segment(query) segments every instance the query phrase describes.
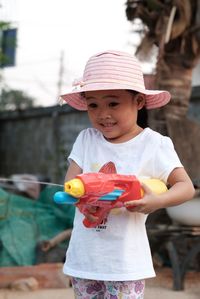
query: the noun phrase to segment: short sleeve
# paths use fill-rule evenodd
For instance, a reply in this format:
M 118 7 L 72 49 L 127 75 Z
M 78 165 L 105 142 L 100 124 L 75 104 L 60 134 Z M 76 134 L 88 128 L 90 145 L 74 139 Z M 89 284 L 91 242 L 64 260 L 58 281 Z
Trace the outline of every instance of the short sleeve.
M 172 141 L 169 137 L 163 136 L 162 136 L 161 140 L 160 145 L 157 150 L 155 158 L 155 164 L 154 162 L 155 167 L 154 172 L 155 170 L 155 177 L 157 177 L 165 182 L 167 182 L 169 176 L 172 171 L 176 168 L 183 167 L 183 166 L 174 148 Z

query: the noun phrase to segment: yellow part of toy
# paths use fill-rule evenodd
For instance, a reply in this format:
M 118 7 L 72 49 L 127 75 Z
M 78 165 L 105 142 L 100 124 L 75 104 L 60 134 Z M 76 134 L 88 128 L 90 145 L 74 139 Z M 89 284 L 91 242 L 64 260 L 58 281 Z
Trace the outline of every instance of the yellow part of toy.
M 167 191 L 168 190 L 166 184 L 162 181 L 158 179 L 139 179 L 140 182 L 143 183 L 148 186 L 151 190 L 153 192 L 157 194 L 161 194 Z M 144 194 L 143 189 L 142 191 L 141 189 L 142 197 Z
M 74 179 L 73 179 L 67 182 L 65 182 L 64 187 L 64 191 L 74 197 L 78 198 L 84 195 L 85 194 L 85 190 L 84 185 L 80 179 L 76 178 Z

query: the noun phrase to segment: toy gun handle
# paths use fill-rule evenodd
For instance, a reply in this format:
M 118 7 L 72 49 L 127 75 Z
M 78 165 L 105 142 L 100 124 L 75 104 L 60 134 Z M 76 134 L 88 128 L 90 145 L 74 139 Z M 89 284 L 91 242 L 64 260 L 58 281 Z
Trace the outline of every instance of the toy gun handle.
M 83 221 L 84 226 L 88 228 L 93 228 L 100 224 L 101 224 L 101 223 L 106 217 L 108 213 L 108 209 L 106 209 L 102 207 L 98 207 L 96 212 L 91 214 L 96 217 L 97 217 L 97 222 L 92 222 L 87 218 L 85 217 Z

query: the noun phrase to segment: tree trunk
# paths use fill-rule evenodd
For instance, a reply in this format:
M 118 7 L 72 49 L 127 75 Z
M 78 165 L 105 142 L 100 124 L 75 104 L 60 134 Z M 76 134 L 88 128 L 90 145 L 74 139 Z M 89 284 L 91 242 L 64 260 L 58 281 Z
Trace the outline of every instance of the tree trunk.
M 162 108 L 158 110 L 153 110 L 148 112 L 149 121 L 150 125 L 155 129 L 164 134 L 168 135 L 167 128 L 167 120 L 174 119 L 180 120 L 186 117 L 189 105 L 191 93 L 191 89 L 192 75 L 193 68 L 185 68 L 183 64 L 181 64 L 178 58 L 178 54 L 173 60 L 169 53 L 167 60 L 167 53 L 163 58 L 159 57 L 156 70 L 156 87 L 160 90 L 166 90 L 170 92 L 172 97 L 170 103 Z
M 156 88 L 160 89 L 167 90 L 172 94 L 172 98 L 169 104 L 160 109 L 150 110 L 148 114 L 149 126 L 155 130 L 163 134 L 171 137 L 173 141 L 176 150 L 187 172 L 194 181 L 200 179 L 200 157 L 199 153 L 200 135 L 200 124 L 187 118 L 187 113 L 191 96 L 192 82 L 192 74 L 193 68 L 191 67 L 186 68 L 183 63 L 180 63 L 178 54 L 174 59 L 167 59 L 166 54 L 165 55 L 165 60 L 160 58 L 157 65 L 156 82 Z

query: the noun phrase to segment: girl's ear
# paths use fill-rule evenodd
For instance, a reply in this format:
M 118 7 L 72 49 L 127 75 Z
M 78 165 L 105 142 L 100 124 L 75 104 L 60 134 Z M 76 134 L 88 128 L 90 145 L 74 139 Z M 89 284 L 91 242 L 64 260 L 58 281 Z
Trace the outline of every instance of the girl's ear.
M 135 98 L 137 102 L 138 106 L 138 110 L 140 110 L 144 107 L 145 103 L 145 96 L 143 94 L 139 93 L 138 93 Z

